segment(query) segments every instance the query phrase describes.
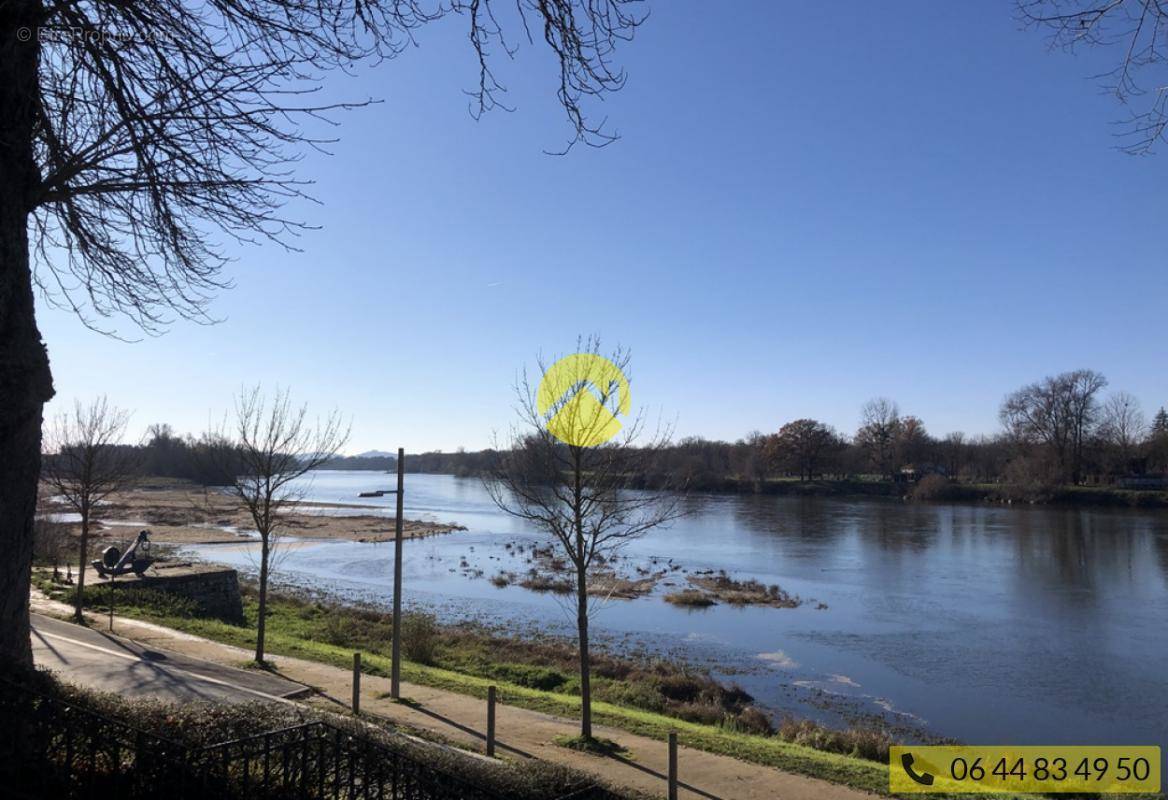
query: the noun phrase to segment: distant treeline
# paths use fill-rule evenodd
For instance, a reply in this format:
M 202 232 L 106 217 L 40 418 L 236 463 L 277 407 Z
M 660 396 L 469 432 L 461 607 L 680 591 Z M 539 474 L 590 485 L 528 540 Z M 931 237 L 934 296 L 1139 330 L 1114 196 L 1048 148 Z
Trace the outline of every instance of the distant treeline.
M 651 470 L 636 481 L 646 488 L 681 484 L 697 490 L 775 492 L 816 490 L 783 485 L 782 479 L 836 484 L 825 491 L 878 494 L 934 491 L 944 496 L 985 496 L 986 490 L 972 491 L 970 485 L 994 485 L 996 496 L 1027 500 L 1074 499 L 1063 488 L 1088 485 L 1141 489 L 1168 489 L 1168 412 L 1161 408 L 1148 425 L 1136 399 L 1123 391 L 1105 396 L 1106 379 L 1096 371 L 1080 370 L 1049 377 L 1011 393 L 1000 405 L 1001 433 L 971 437 L 957 431 L 940 437 L 932 435 L 920 417 L 902 413 L 895 401 L 878 397 L 862 405 L 858 429 L 849 436 L 816 419 L 793 419 L 771 432 L 754 432 L 734 442 L 689 437 L 656 453 Z M 406 471 L 470 476 L 486 472 L 497 454 L 491 450 L 458 452 L 430 452 L 406 456 Z
M 1135 398 L 1123 391 L 1105 395 L 1106 379 L 1097 372 L 1081 370 L 1048 377 L 1007 395 L 998 410 L 1003 429 L 998 434 L 971 437 L 959 432 L 932 436 L 921 417 L 902 413 L 895 401 L 879 397 L 862 405 L 857 431 L 849 435 L 811 418 L 788 421 L 772 432 L 754 432 L 732 443 L 691 437 L 656 451 L 645 474 L 633 476 L 636 485 L 648 488 L 683 485 L 695 490 L 772 492 L 791 491 L 883 494 L 932 492 L 952 497 L 984 495 L 986 485 L 1001 497 L 1035 500 L 1066 498 L 1066 487 L 1096 486 L 1157 490 L 1168 488 L 1168 413 L 1161 407 L 1148 424 Z M 138 448 L 142 473 L 214 484 L 223 481 L 202 452 L 204 440 L 176 435 L 169 425 L 151 426 L 145 443 Z M 498 455 L 494 450 L 460 451 L 406 454 L 406 472 L 475 476 L 488 471 Z M 326 464 L 327 469 L 395 470 L 394 456 L 337 457 Z
M 207 440 L 189 435 L 179 436 L 169 424 L 150 425 L 143 445 L 118 445 L 119 451 L 134 451 L 137 471 L 144 475 L 182 479 L 205 485 L 223 485 L 229 477 L 223 474 L 223 463 L 231 464 L 231 457 L 221 454 L 216 458 L 209 457 Z M 392 456 L 338 456 L 324 463 L 322 469 L 391 471 L 396 469 L 396 458 Z M 53 454 L 45 454 L 46 461 L 53 459 Z

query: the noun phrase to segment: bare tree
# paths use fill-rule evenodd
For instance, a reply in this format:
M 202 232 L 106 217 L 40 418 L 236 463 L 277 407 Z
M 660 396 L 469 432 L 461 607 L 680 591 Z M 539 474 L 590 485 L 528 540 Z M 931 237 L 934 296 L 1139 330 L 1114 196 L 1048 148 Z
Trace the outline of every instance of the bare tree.
M 1007 396 L 1000 409 L 999 416 L 1008 433 L 1018 442 L 1025 444 L 1042 444 L 1050 450 L 1063 480 L 1069 478 L 1075 485 L 1081 481 L 1084 449 L 1098 417 L 1098 394 L 1108 383 L 1101 373 L 1090 370 L 1075 370 L 1046 378 L 1022 388 Z
M 327 70 L 347 70 L 360 59 L 388 59 L 408 50 L 421 26 L 448 16 L 462 17 L 478 66 L 470 107 L 474 115 L 500 105 L 504 89 L 492 70 L 492 51 L 515 52 L 515 39 L 536 37 L 551 52 L 558 74 L 556 96 L 568 119 L 569 141 L 603 145 L 615 137 L 585 113 L 588 101 L 621 88 L 625 75 L 614 63 L 615 47 L 631 38 L 643 18 L 636 0 L 367 0 L 220 0 L 211 4 L 187 0 L 46 2 L 46 0 L 0 1 L 0 399 L 0 523 L 6 555 L 0 574 L 0 659 L 31 665 L 27 605 L 43 406 L 54 394 L 49 364 L 35 318 L 34 286 L 50 301 L 75 311 L 90 326 L 109 331 L 111 315 L 121 315 L 150 332 L 177 317 L 206 321 L 211 297 L 230 282 L 221 273 L 230 255 L 221 244 L 275 242 L 290 247 L 303 226 L 280 211 L 285 201 L 303 196 L 307 185 L 293 171 L 306 149 L 324 149 L 328 141 L 314 133 L 335 122 L 330 113 L 361 104 L 322 104 L 312 98 Z
M 602 358 L 598 339 L 580 340 L 577 352 L 586 355 L 564 370 L 539 360 L 539 387 L 532 387 L 525 372 L 516 387 L 518 420 L 484 484 L 498 507 L 547 534 L 574 571 L 581 696 L 581 738 L 592 741 L 589 635 L 589 584 L 592 569 L 628 543 L 680 515 L 679 493 L 632 491 L 629 486 L 648 471 L 668 441 L 668 431 L 659 429 L 646 436 L 643 414 L 637 414 L 623 424 L 616 418 L 629 413 L 629 353 L 620 349 Z
M 896 403 L 884 397 L 878 397 L 867 402 L 861 409 L 861 425 L 857 432 L 855 439 L 856 444 L 868 454 L 869 461 L 881 475 L 892 478 L 895 468 L 896 445 L 901 425 L 899 409 Z
M 83 617 L 83 594 L 88 555 L 89 538 L 95 509 L 99 503 L 126 486 L 136 476 L 139 455 L 137 449 L 124 445 L 122 441 L 129 418 L 128 413 L 109 404 L 103 395 L 88 405 L 76 402 L 72 411 L 60 414 L 52 424 L 47 439 L 50 450 L 44 461 L 44 478 L 53 491 L 80 517 L 79 567 L 76 588 L 74 616 L 79 622 Z
M 945 468 L 950 478 L 957 481 L 962 473 L 970 450 L 972 445 L 967 440 L 964 432 L 958 431 L 949 434 L 942 440 L 940 450 L 945 461 Z
M 1122 129 L 1122 149 L 1133 154 L 1148 154 L 1168 133 L 1168 18 L 1168 7 L 1159 0 L 1015 0 L 1019 17 L 1026 25 L 1049 30 L 1051 46 L 1073 51 L 1081 47 L 1115 50 L 1118 59 L 1114 67 L 1097 76 L 1103 86 L 1126 109 L 1132 109 Z
M 1128 392 L 1120 391 L 1109 396 L 1103 403 L 1100 411 L 1099 434 L 1104 443 L 1112 449 L 1116 462 L 1113 466 L 1124 472 L 1140 446 L 1144 441 L 1148 432 L 1146 421 L 1138 400 Z
M 348 431 L 335 411 L 322 421 L 309 421 L 307 406 L 294 407 L 287 390 L 278 390 L 268 399 L 258 386 L 243 391 L 236 399 L 233 418 L 207 437 L 206 451 L 215 462 L 242 508 L 250 517 L 260 538 L 259 587 L 255 663 L 264 664 L 267 594 L 273 556 L 289 508 L 304 497 L 304 476 L 331 459 L 347 441 Z

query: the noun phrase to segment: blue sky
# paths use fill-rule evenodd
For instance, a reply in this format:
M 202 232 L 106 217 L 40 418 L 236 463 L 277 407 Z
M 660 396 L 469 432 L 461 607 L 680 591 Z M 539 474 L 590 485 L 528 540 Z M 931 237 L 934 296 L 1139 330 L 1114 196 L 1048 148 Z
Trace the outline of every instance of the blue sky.
M 39 308 L 59 393 L 47 412 L 100 393 L 133 412 L 133 434 L 158 421 L 195 433 L 223 412 L 242 383 L 280 384 L 321 412 L 336 406 L 354 421 L 349 450 L 479 448 L 510 423 L 514 376 L 538 354 L 570 353 L 579 333 L 631 348 L 633 402 L 676 421 L 677 434 L 732 439 L 808 415 L 853 432 L 862 402 L 883 394 L 924 419 L 930 432 L 993 433 L 1003 394 L 1048 373 L 1090 366 L 1139 398 L 1149 414 L 1168 400 L 1163 239 L 1165 155 L 1142 159 L 1117 152 L 1114 123 L 1124 112 L 1089 78 L 1108 62 L 1096 55 L 1050 52 L 1039 32 L 1019 30 L 1009 3 L 935 4 L 727 3 L 651 2 L 652 16 L 620 56 L 630 76 L 625 90 L 594 107 L 623 138 L 611 147 L 547 156 L 567 137 L 550 62 L 536 46 L 497 67 L 516 111 L 471 120 L 464 92 L 477 78 L 461 20 L 423 30 L 417 50 L 355 76 L 329 75 L 328 95 L 384 102 L 341 116 L 332 157 L 309 155 L 301 166 L 321 204 L 292 210 L 321 228 L 302 237 L 300 254 L 269 247 L 240 249 L 228 275 L 237 283 L 212 307 L 220 325 L 176 324 L 163 336 L 129 344 L 92 334 L 65 312 Z

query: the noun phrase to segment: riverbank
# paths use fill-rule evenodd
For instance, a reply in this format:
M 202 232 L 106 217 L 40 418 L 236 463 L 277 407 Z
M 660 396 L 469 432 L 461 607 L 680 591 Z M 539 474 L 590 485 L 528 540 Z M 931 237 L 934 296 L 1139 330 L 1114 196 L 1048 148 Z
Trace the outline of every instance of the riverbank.
M 578 723 L 569 717 L 520 707 L 502 684 L 496 711 L 497 756 L 520 765 L 534 758 L 590 774 L 613 788 L 633 792 L 644 798 L 663 796 L 668 757 L 664 738 L 641 735 L 595 721 L 595 735 L 618 742 L 629 754 L 620 758 L 602 757 L 561 746 L 556 739 L 578 732 Z M 387 697 L 389 682 L 384 676 L 385 660 L 374 656 L 375 669 L 364 669 L 361 684 L 361 716 L 423 738 L 479 753 L 483 752 L 485 682 L 480 694 L 449 691 L 413 682 L 403 675 L 400 703 Z M 873 795 L 842 785 L 689 747 L 683 743 L 678 750 L 681 797 L 718 797 L 727 800 L 773 800 L 776 796 L 791 800 L 869 800 Z M 155 652 L 172 652 L 224 665 L 238 666 L 250 658 L 248 650 L 160 625 L 119 616 L 114 619 L 113 632 Z M 297 702 L 344 714 L 351 698 L 351 661 L 336 665 L 282 654 L 271 667 L 281 677 L 304 685 L 313 693 Z M 871 776 L 874 787 L 887 786 L 886 771 L 881 766 L 788 745 L 791 758 L 805 752 L 808 758 L 838 762 L 841 768 L 850 764 Z M 34 596 L 33 603 L 36 612 L 60 617 L 69 613 L 66 606 Z M 108 623 L 105 615 L 88 615 L 87 622 L 104 630 Z M 676 726 L 683 740 L 687 733 L 685 722 Z
M 97 539 L 132 538 L 132 528 L 149 528 L 153 542 L 181 545 L 244 542 L 255 540 L 254 524 L 248 514 L 241 510 L 236 499 L 219 489 L 166 480 L 159 485 L 148 483 L 114 494 L 98 508 L 96 515 L 97 529 L 90 533 Z M 381 510 L 377 505 L 296 502 L 285 516 L 280 533 L 302 539 L 378 542 L 393 540 L 395 534 L 394 517 L 370 512 Z M 454 523 L 436 523 L 418 520 L 404 520 L 403 538 L 419 538 L 465 529 Z M 49 502 L 44 508 L 48 513 L 68 515 L 70 510 L 62 504 Z M 71 516 L 64 516 L 67 523 L 76 528 Z
M 887 793 L 886 775 L 879 760 L 886 758 L 890 737 L 876 730 L 831 731 L 804 723 L 779 724 L 777 732 L 766 715 L 751 707 L 751 697 L 737 687 L 720 685 L 704 674 L 661 660 L 622 658 L 599 652 L 594 658 L 594 719 L 598 723 L 662 741 L 675 729 L 683 745 L 872 792 Z M 471 626 L 438 626 L 424 615 L 410 614 L 403 622 L 403 681 L 482 699 L 489 685 L 496 685 L 505 704 L 573 719 L 579 715 L 578 682 L 573 670 L 574 649 L 557 638 L 509 637 Z M 275 657 L 290 656 L 342 668 L 350 667 L 354 650 L 361 650 L 366 673 L 381 676 L 389 675 L 389 624 L 384 613 L 278 595 L 271 599 L 266 633 L 269 652 Z M 119 601 L 116 613 L 240 648 L 254 648 L 256 606 L 251 592 L 244 592 L 245 622 L 239 625 L 196 615 L 176 599 L 143 592 Z M 87 592 L 86 605 L 106 609 L 108 599 L 99 591 Z M 56 590 L 41 576 L 38 583 L 49 595 L 67 599 L 69 589 Z

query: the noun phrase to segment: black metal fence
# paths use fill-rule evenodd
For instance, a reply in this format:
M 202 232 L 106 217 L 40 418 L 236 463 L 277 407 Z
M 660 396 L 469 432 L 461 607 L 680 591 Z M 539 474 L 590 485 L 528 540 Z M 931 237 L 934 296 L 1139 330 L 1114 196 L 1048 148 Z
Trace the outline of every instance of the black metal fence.
M 137 800 L 263 799 L 354 800 L 504 800 L 502 795 L 426 762 L 423 757 L 318 721 L 198 748 L 183 745 L 55 697 L 0 679 L 0 792 L 1 796 Z M 613 796 L 597 787 L 569 795 L 574 800 L 593 800 Z
M 192 765 L 196 766 L 200 781 L 218 797 L 298 797 L 334 800 L 423 800 L 442 798 L 453 800 L 503 800 L 501 795 L 425 764 L 402 752 L 321 722 L 306 724 L 210 746 L 193 754 Z
M 173 796 L 176 785 L 183 787 L 186 751 L 182 745 L 139 730 L 90 710 L 3 680 L 0 684 L 0 791 L 20 797 L 102 798 L 107 797 L 147 798 Z

